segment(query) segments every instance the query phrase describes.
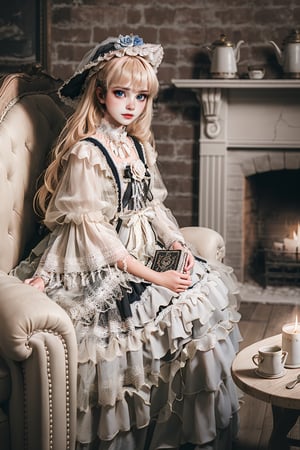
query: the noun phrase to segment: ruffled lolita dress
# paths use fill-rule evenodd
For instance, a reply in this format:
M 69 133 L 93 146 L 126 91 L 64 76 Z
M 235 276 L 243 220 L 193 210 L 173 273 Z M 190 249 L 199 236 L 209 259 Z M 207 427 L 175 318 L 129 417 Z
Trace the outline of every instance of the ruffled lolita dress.
M 105 147 L 97 135 L 74 145 L 64 157 L 63 176 L 48 208 L 44 222 L 50 232 L 14 273 L 23 279 L 32 275 L 42 276 L 47 281 L 46 294 L 68 312 L 74 324 L 78 343 L 78 449 L 151 450 L 166 448 L 178 448 L 188 442 L 199 446 L 207 444 L 207 448 L 228 450 L 237 426 L 238 399 L 230 370 L 232 361 L 238 349 L 239 339 L 236 288 L 226 267 L 221 265 L 217 270 L 201 260 L 196 260 L 192 276 L 192 287 L 178 295 L 166 288 L 149 283 L 118 269 L 115 263 L 130 254 L 149 265 L 157 248 L 169 248 L 174 241 L 184 241 L 174 218 L 163 203 L 167 194 L 156 165 L 156 155 L 151 146 L 144 147 L 135 140 L 136 160 L 129 165 L 116 164 Z

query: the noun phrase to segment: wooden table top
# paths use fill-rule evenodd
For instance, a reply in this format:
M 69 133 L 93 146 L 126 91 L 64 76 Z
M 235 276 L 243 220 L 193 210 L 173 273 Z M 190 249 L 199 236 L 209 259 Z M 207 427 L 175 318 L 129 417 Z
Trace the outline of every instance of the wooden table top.
M 300 409 L 300 382 L 292 389 L 286 389 L 286 384 L 295 379 L 300 372 L 300 368 L 284 369 L 285 373 L 282 377 L 265 379 L 256 374 L 257 367 L 252 360 L 252 356 L 257 353 L 259 347 L 267 345 L 281 345 L 281 333 L 255 343 L 241 350 L 237 355 L 232 364 L 232 377 L 238 387 L 245 393 L 260 400 L 271 403 L 272 405 L 289 409 Z

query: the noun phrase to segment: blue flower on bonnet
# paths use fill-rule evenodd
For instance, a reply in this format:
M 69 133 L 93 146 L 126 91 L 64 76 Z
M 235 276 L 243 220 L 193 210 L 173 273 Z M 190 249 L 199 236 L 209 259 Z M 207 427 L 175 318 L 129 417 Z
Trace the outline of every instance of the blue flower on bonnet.
M 122 47 L 126 47 L 139 46 L 144 44 L 143 39 L 137 35 L 124 35 L 126 36 L 120 35 L 117 42 L 115 44 L 115 48 L 117 49 Z

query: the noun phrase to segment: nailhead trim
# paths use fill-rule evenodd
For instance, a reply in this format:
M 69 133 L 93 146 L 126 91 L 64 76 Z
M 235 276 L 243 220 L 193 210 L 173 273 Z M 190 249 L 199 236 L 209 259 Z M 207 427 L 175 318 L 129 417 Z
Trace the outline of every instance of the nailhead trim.
M 28 399 L 27 392 L 27 387 L 25 370 L 23 364 L 22 366 L 23 384 L 24 388 L 23 395 L 24 395 L 23 399 L 24 419 L 24 450 L 27 450 L 28 448 L 28 423 L 27 419 L 28 417 L 28 413 L 27 406 L 28 402 L 27 397 Z M 25 346 L 27 346 L 26 343 Z
M 64 338 L 58 333 L 51 330 L 43 329 L 45 330 L 39 329 L 41 330 L 36 330 L 29 335 L 28 336 L 25 345 L 28 349 L 31 349 L 30 343 L 30 339 L 34 334 L 41 333 L 48 333 L 58 337 L 62 342 L 64 349 L 65 357 L 66 379 L 66 450 L 70 450 L 70 392 L 69 373 L 68 350 L 66 342 Z M 49 397 L 49 450 L 53 450 L 53 408 L 52 385 L 51 369 L 50 352 L 45 344 L 45 351 L 47 366 L 48 391 Z M 27 416 L 28 412 L 27 405 L 28 400 L 26 379 L 24 367 L 22 367 L 24 384 L 24 434 L 25 432 L 24 441 L 24 449 L 27 450 L 28 448 L 28 429 Z

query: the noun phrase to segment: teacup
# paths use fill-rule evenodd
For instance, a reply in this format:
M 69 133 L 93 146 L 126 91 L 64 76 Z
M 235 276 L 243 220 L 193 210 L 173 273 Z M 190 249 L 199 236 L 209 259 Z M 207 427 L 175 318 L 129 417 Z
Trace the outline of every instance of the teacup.
M 288 355 L 288 351 L 283 351 L 281 347 L 277 345 L 271 346 L 263 346 L 258 349 L 258 353 L 252 356 L 252 361 L 258 368 L 257 370 L 259 375 L 269 377 L 278 376 L 283 373 L 285 363 Z
M 250 79 L 254 79 L 258 80 L 263 79 L 265 74 L 265 70 L 264 67 L 260 66 L 256 66 L 254 65 L 248 67 L 248 74 Z

